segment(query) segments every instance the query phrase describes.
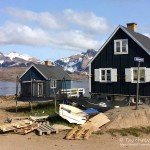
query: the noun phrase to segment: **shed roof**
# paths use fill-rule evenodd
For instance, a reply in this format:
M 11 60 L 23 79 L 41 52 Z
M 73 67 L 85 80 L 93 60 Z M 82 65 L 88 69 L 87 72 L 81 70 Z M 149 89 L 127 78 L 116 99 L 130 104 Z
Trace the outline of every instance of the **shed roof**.
M 51 78 L 58 80 L 62 80 L 63 79 L 67 80 L 71 80 L 71 78 L 68 73 L 61 68 L 57 66 L 49 66 L 38 64 L 33 65 L 48 79 Z
M 69 74 L 60 67 L 56 66 L 48 66 L 40 64 L 34 64 L 30 66 L 20 77 L 20 78 L 32 67 L 33 67 L 46 79 L 50 79 L 61 80 L 65 79 L 66 80 L 71 80 L 71 78 Z

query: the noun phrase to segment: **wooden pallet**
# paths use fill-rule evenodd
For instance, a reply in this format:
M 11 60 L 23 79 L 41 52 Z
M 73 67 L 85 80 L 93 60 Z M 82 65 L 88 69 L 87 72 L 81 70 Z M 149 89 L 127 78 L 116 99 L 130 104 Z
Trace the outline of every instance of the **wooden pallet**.
M 58 133 L 58 131 L 53 128 L 51 128 L 53 127 L 48 124 L 50 123 L 42 123 L 42 125 L 41 123 L 37 129 L 36 129 L 38 133 L 39 136 L 40 134 L 40 136 L 44 134 L 47 134 L 48 135 L 52 133 Z
M 84 124 L 83 125 L 74 127 L 66 136 L 65 139 L 70 140 L 75 140 L 88 139 L 91 134 L 96 131 L 100 129 L 99 128 L 110 121 L 107 117 L 107 116 L 102 113 L 99 114 L 93 117 L 88 121 Z
M 24 135 L 33 131 L 39 127 L 39 125 L 35 123 L 26 127 L 14 130 L 15 133 L 19 134 Z
M 75 127 L 66 135 L 65 139 L 70 140 L 82 140 L 90 138 L 89 137 L 92 133 L 94 131 L 92 127 L 86 128 L 88 127 L 84 127 L 79 126 Z

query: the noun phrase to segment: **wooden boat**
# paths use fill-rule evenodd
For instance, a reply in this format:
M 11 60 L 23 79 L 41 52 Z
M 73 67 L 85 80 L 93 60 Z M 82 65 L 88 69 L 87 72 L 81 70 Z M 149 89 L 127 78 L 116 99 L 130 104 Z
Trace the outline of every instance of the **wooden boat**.
M 68 105 L 64 104 L 60 104 L 59 109 L 59 115 L 63 118 L 70 122 L 70 123 L 83 124 L 87 121 L 88 117 L 88 114 L 86 113 L 82 110 L 73 106 Z

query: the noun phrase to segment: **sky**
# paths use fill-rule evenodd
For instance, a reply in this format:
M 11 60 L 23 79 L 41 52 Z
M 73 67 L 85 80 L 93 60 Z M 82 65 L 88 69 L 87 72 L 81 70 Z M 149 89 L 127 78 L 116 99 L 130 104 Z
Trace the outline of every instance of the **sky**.
M 120 25 L 126 26 L 126 23 L 134 22 L 138 24 L 137 32 L 139 32 L 145 35 L 150 37 L 150 12 L 149 8 L 150 4 L 150 0 L 0 0 L 0 51 L 6 54 L 13 51 L 23 54 L 28 54 L 41 60 L 50 60 L 54 61 L 61 58 L 67 57 L 71 55 L 80 53 L 85 51 L 88 49 L 93 49 L 98 50 L 105 41 L 110 35 L 117 26 Z

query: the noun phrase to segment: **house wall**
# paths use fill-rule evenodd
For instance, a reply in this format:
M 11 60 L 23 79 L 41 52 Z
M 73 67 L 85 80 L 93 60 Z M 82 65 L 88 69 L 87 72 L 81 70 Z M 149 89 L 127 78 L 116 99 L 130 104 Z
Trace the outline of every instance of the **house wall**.
M 143 67 L 149 67 L 150 69 L 150 56 L 137 44 L 121 29 L 119 29 L 115 35 L 112 38 L 106 45 L 96 58 L 95 58 L 91 64 L 91 72 L 92 76 L 91 79 L 91 92 L 94 93 L 100 93 L 115 94 L 132 95 L 136 95 L 136 83 L 133 83 L 125 82 L 125 68 L 137 67 L 137 62 L 134 61 L 134 57 L 142 57 L 145 59 L 143 64 L 142 62 L 141 65 Z M 117 68 L 117 82 L 109 83 L 105 83 L 95 82 L 94 79 L 94 69 L 98 69 L 99 68 Z M 117 39 L 128 39 L 128 54 L 116 55 L 114 55 L 114 40 L 116 40 Z M 140 83 L 140 89 L 139 94 L 142 96 L 150 96 L 150 83 Z

